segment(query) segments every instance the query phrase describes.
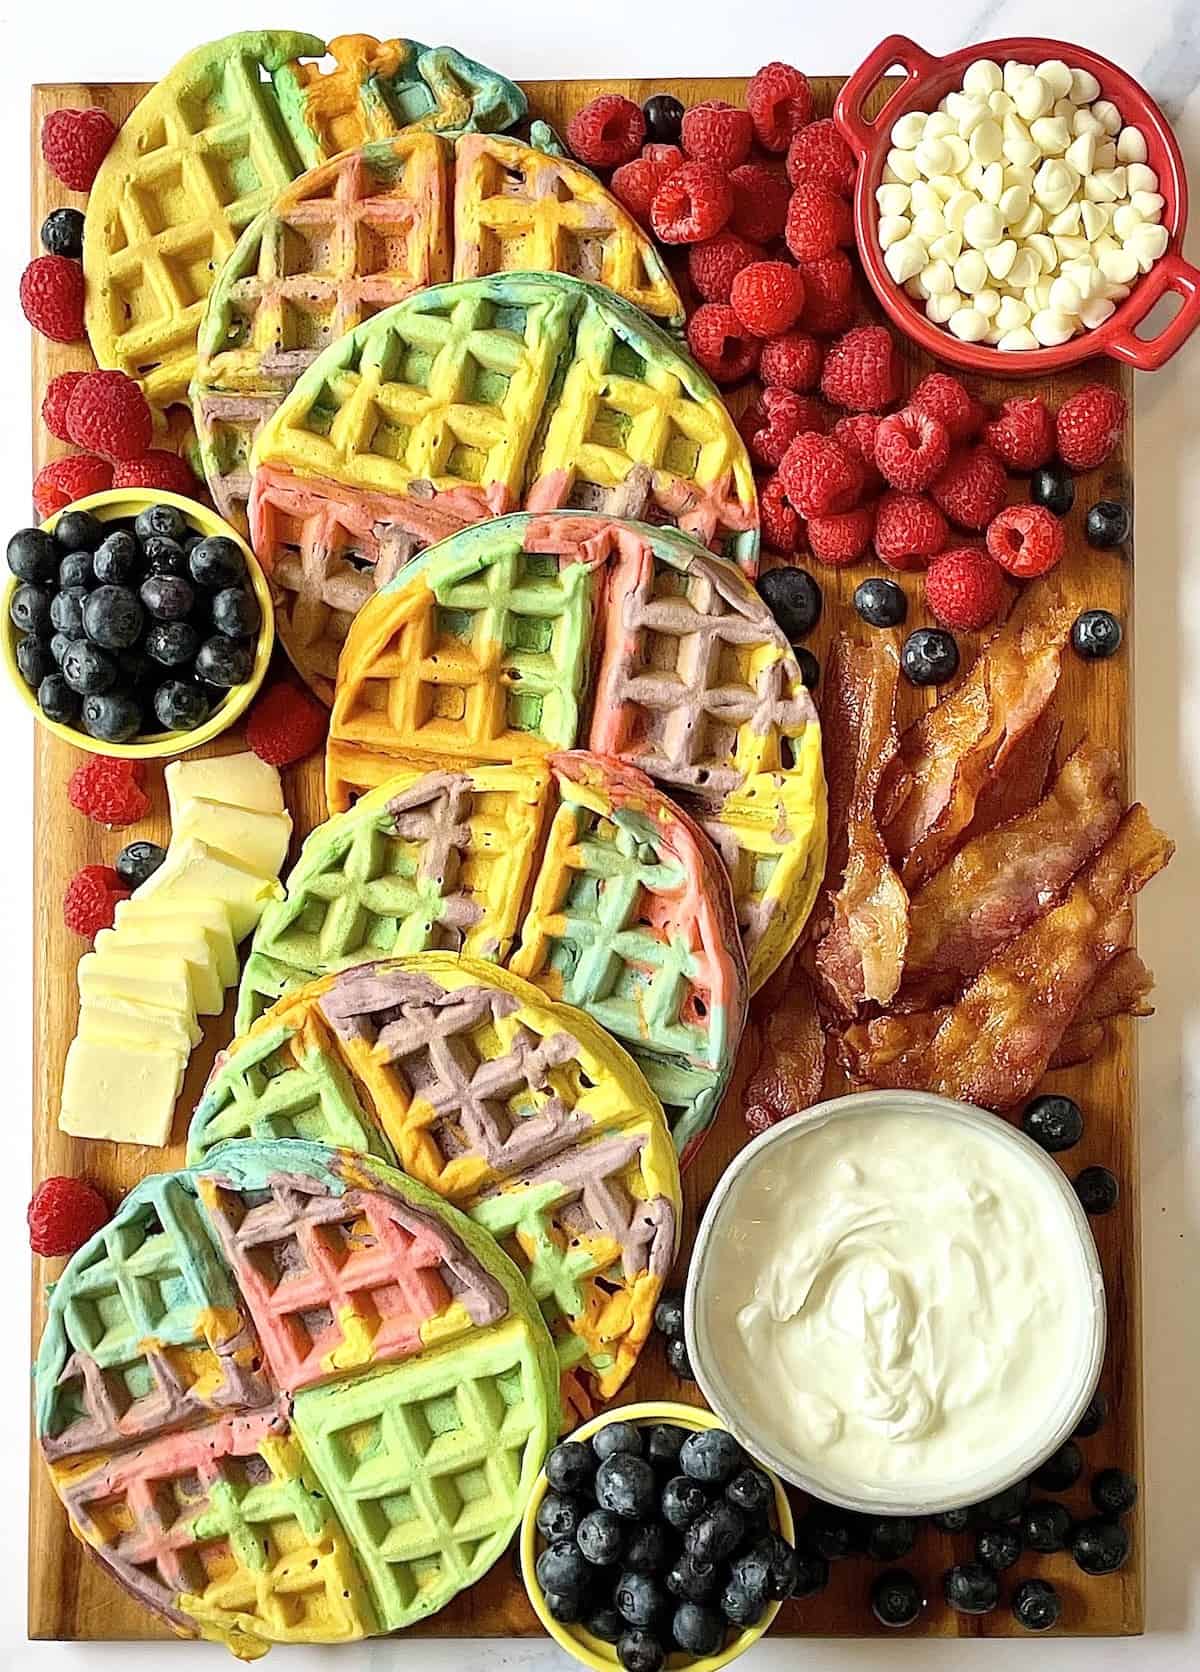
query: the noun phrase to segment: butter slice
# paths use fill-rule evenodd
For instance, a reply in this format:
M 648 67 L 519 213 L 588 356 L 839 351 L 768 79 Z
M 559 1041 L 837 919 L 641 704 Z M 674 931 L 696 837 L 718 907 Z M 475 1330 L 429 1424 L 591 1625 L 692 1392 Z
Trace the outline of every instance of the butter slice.
M 276 877 L 285 861 L 293 823 L 287 813 L 261 812 L 202 798 L 190 798 L 180 806 L 173 820 L 173 843 L 191 837 L 204 842 L 211 848 L 235 860 L 239 865 L 264 877 Z
M 113 954 L 133 956 L 141 964 L 141 960 L 161 961 L 168 969 L 181 962 L 187 972 L 194 1008 L 198 1015 L 215 1016 L 220 1014 L 224 1006 L 224 991 L 204 935 L 174 938 L 163 934 L 155 924 L 140 924 L 135 920 L 118 929 L 101 930 L 95 937 L 95 951 L 106 961 Z
M 81 1006 L 77 1030 L 79 1036 L 100 1043 L 121 1044 L 127 1047 L 167 1048 L 179 1051 L 186 1058 L 191 1049 L 190 1035 L 184 1023 L 175 1013 L 152 1007 L 134 1000 L 94 993 Z
M 282 813 L 285 809 L 281 783 L 277 769 L 249 751 L 236 755 L 173 762 L 164 769 L 173 834 L 177 830 L 179 816 L 187 800 L 204 799 L 263 813 Z
M 171 843 L 166 860 L 135 892 L 133 899 L 140 904 L 152 899 L 161 904 L 169 902 L 174 906 L 196 902 L 219 902 L 227 911 L 234 940 L 240 941 L 253 930 L 267 904 L 284 896 L 284 890 L 276 878 L 266 879 L 244 868 L 198 839 L 189 837 Z
M 152 963 L 134 956 L 91 952 L 80 959 L 77 974 L 81 1001 L 86 1002 L 95 997 L 103 1000 L 109 998 L 128 999 L 175 1014 L 184 1025 L 193 1046 L 199 1043 L 201 1034 L 195 1018 L 190 982 L 183 963 L 172 966 Z
M 68 1050 L 59 1117 L 60 1130 L 78 1137 L 161 1146 L 169 1140 L 173 1114 L 186 1071 L 187 1053 L 166 1048 L 137 1047 L 76 1037 Z
M 144 900 L 135 897 L 117 904 L 115 920 L 118 929 L 134 924 L 154 928 L 154 939 L 171 940 L 178 938 L 191 939 L 202 935 L 208 944 L 221 986 L 227 988 L 236 984 L 239 978 L 239 963 L 226 908 L 218 902 L 189 901 L 175 906 L 170 901 Z

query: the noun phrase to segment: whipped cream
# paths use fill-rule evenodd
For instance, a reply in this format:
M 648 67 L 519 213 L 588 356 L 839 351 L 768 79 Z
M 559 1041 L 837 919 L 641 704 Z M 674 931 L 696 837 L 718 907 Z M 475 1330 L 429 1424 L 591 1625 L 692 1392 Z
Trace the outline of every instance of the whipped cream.
M 844 1499 L 912 1504 L 968 1501 L 1015 1477 L 1066 1434 L 1091 1390 L 1103 1338 L 1103 1295 L 1090 1232 L 1054 1166 L 1003 1122 L 936 1101 L 920 1113 L 877 1107 L 795 1126 L 761 1148 L 715 1204 L 695 1288 L 695 1359 L 711 1402 L 768 1461 Z

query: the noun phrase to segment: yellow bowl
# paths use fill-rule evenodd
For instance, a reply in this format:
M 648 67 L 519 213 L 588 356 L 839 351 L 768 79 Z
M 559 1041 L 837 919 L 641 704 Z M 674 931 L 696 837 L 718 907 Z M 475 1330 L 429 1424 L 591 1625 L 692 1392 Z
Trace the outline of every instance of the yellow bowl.
M 534 1570 L 540 1544 L 544 1543 L 536 1525 L 536 1513 L 550 1487 L 544 1469 L 538 1476 L 523 1516 L 520 1543 L 522 1573 L 530 1602 L 541 1624 L 561 1649 L 594 1672 L 621 1672 L 615 1646 L 604 1642 L 578 1626 L 566 1625 L 552 1618 Z M 612 1420 L 632 1421 L 643 1427 L 666 1422 L 697 1431 L 725 1426 L 707 1410 L 679 1403 L 652 1401 L 614 1408 L 574 1430 L 568 1438 L 585 1441 Z M 677 1651 L 668 1656 L 666 1667 L 694 1672 L 718 1672 L 747 1651 L 764 1635 L 778 1614 L 781 1604 L 772 1600 L 756 1625 L 743 1629 L 717 1656 L 691 1657 Z M 769 1470 L 764 1469 L 775 1489 L 775 1527 L 790 1543 L 794 1543 L 794 1524 L 790 1504 L 780 1480 Z
M 275 634 L 273 605 L 267 580 L 247 543 L 225 522 L 212 511 L 178 494 L 137 489 L 112 489 L 83 498 L 48 519 L 40 526 L 51 533 L 64 511 L 87 510 L 103 522 L 132 517 L 153 504 L 165 504 L 180 510 L 189 524 L 206 535 L 232 538 L 245 555 L 248 576 L 263 615 L 250 679 L 235 687 L 203 724 L 193 730 L 149 734 L 129 743 L 109 743 L 44 716 L 17 666 L 16 651 L 19 635 L 8 611 L 13 593 L 20 582 L 12 576 L 4 594 L 4 630 L 0 640 L 4 663 L 14 686 L 37 722 L 61 740 L 84 751 L 117 758 L 148 760 L 181 754 L 216 739 L 246 711 L 263 682 L 271 656 Z

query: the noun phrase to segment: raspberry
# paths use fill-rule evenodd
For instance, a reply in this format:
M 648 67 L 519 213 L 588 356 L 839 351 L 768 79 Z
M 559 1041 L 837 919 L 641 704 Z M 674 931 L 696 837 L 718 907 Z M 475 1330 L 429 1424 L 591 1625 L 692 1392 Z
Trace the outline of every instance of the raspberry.
M 874 438 L 875 461 L 881 473 L 891 486 L 911 491 L 920 491 L 929 486 L 945 467 L 950 454 L 950 437 L 945 425 L 938 419 L 918 408 L 908 408 L 880 419 Z
M 789 250 L 798 262 L 812 261 L 833 252 L 839 245 L 853 242 L 852 226 L 848 207 L 844 200 L 825 186 L 804 184 L 794 189 L 789 202 L 785 226 L 785 239 Z
M 838 567 L 851 563 L 863 555 L 874 532 L 877 508 L 876 503 L 872 502 L 846 512 L 809 517 L 806 524 L 808 543 L 813 556 L 826 565 Z
M 116 126 L 106 112 L 98 108 L 64 109 L 50 112 L 43 122 L 41 138 L 42 153 L 47 165 L 60 181 L 74 191 L 85 192 L 90 190 L 100 166 L 116 135 Z
M 33 501 L 38 517 L 45 519 L 74 501 L 94 493 L 104 491 L 113 485 L 113 468 L 109 462 L 89 454 L 76 454 L 55 460 L 43 467 L 33 483 Z
M 788 179 L 792 185 L 813 184 L 824 186 L 842 196 L 850 195 L 857 174 L 853 155 L 830 118 L 822 118 L 799 130 L 794 136 L 788 148 L 786 167 Z
M 689 161 L 673 172 L 659 187 L 652 200 L 650 216 L 652 231 L 661 242 L 678 244 L 701 242 L 719 232 L 729 218 L 732 208 L 732 189 L 725 174 L 717 167 L 706 162 Z
M 1030 472 L 1051 460 L 1055 450 L 1055 428 L 1053 418 L 1039 397 L 1014 397 L 1003 402 L 999 415 L 985 425 L 984 433 L 987 442 L 1010 470 Z
M 878 505 L 874 535 L 875 550 L 880 558 L 891 567 L 902 570 L 925 568 L 927 559 L 943 550 L 948 534 L 946 521 L 938 507 L 926 496 L 888 490 L 881 498 Z
M 611 176 L 610 187 L 614 195 L 640 223 L 648 225 L 653 198 L 658 188 L 683 161 L 682 154 L 676 146 L 647 146 L 641 155 L 618 167 Z M 652 157 L 649 152 L 664 152 L 670 155 L 660 158 Z
M 72 440 L 65 424 L 67 409 L 74 390 L 88 374 L 74 371 L 60 374 L 52 379 L 48 385 L 41 409 L 42 420 L 49 432 L 57 438 L 64 441 Z
M 72 807 L 90 819 L 111 829 L 122 828 L 141 820 L 149 812 L 150 802 L 141 785 L 143 770 L 141 762 L 97 756 L 89 759 L 74 770 L 68 784 L 68 799 Z
M 986 539 L 988 553 L 1006 572 L 1021 580 L 1040 576 L 1057 565 L 1065 552 L 1065 536 L 1062 522 L 1040 504 L 1012 505 L 999 512 L 987 526 Z
M 878 415 L 870 413 L 857 413 L 844 415 L 836 421 L 832 433 L 842 446 L 849 452 L 860 459 L 869 471 L 879 477 L 875 457 L 875 438 L 881 420 Z
M 688 271 L 694 288 L 705 301 L 729 303 L 734 278 L 744 268 L 763 259 L 764 253 L 760 247 L 730 231 L 723 231 L 704 241 L 690 246 L 688 252 Z
M 925 576 L 925 596 L 929 609 L 941 625 L 949 629 L 970 630 L 981 628 L 996 618 L 1003 601 L 1005 588 L 1001 571 L 987 554 L 973 547 L 957 547 L 941 552 L 933 558 Z
M 32 327 L 50 340 L 67 343 L 83 340 L 84 334 L 84 277 L 80 264 L 65 257 L 47 254 L 37 257 L 28 264 L 21 277 L 19 288 L 20 305 L 27 320 Z
M 757 336 L 772 337 L 790 329 L 799 317 L 804 303 L 803 279 L 794 265 L 781 261 L 762 261 L 750 264 L 736 275 L 732 284 L 730 301 L 743 325 Z
M 748 162 L 731 171 L 729 177 L 733 193 L 732 228 L 745 237 L 763 242 L 770 242 L 782 236 L 791 193 L 786 180 L 776 169 L 761 163 Z
M 785 152 L 795 133 L 811 120 L 813 105 L 812 91 L 807 76 L 782 61 L 772 61 L 758 70 L 746 87 L 746 103 L 755 134 L 764 149 L 773 152 Z
M 67 423 L 70 439 L 78 445 L 114 462 L 141 457 L 149 449 L 153 426 L 150 408 L 138 384 L 121 371 L 99 370 L 85 375 L 73 392 L 67 414 Z
M 810 516 L 849 510 L 856 504 L 863 486 L 863 469 L 861 463 L 829 436 L 813 432 L 802 432 L 790 445 L 781 462 L 778 474 L 789 502 L 803 515 Z
M 764 345 L 760 362 L 760 375 L 765 383 L 784 387 L 800 392 L 811 390 L 818 383 L 824 352 L 820 343 L 808 333 L 796 331 L 777 336 Z
M 261 759 L 277 767 L 288 766 L 312 753 L 324 743 L 328 728 L 328 712 L 306 692 L 286 681 L 280 681 L 269 688 L 255 703 L 247 722 L 245 736 L 248 747 Z
M 65 1256 L 73 1254 L 103 1227 L 111 1217 L 111 1211 L 104 1197 L 94 1185 L 78 1177 L 52 1176 L 40 1184 L 28 1206 L 27 1217 L 32 1252 L 44 1256 Z
M 195 497 L 199 487 L 197 480 L 186 460 L 178 455 L 162 449 L 150 449 L 138 458 L 116 464 L 113 474 L 112 486 L 119 488 L 146 488 L 154 490 L 174 492 L 187 497 Z
M 82 868 L 69 882 L 63 901 L 63 915 L 67 928 L 91 940 L 102 928 L 111 928 L 115 920 L 115 908 L 119 901 L 129 898 L 130 890 L 124 887 L 116 871 L 106 866 L 94 865 Z
M 569 148 L 579 160 L 593 167 L 610 168 L 629 162 L 638 155 L 645 136 L 645 119 L 639 105 L 621 95 L 607 94 L 595 98 L 571 119 L 566 135 Z
M 801 322 L 802 327 L 818 335 L 836 335 L 850 325 L 853 315 L 854 275 L 849 257 L 840 249 L 811 261 L 798 264 L 805 282 L 806 300 Z
M 757 366 L 761 342 L 743 326 L 730 305 L 717 303 L 703 303 L 692 315 L 687 324 L 687 341 L 697 362 L 719 384 L 735 383 L 750 375 Z
M 950 520 L 962 527 L 976 531 L 984 529 L 1006 502 L 1007 479 L 1003 464 L 985 443 L 958 449 L 953 452 L 945 469 L 935 480 L 930 491 L 935 502 Z
M 768 386 L 739 420 L 739 428 L 754 461 L 761 466 L 777 468 L 791 443 L 797 435 L 806 432 L 824 433 L 827 426 L 827 411 L 819 400 L 782 388 Z
M 781 554 L 792 554 L 800 547 L 801 519 L 788 501 L 778 474 L 770 476 L 759 488 L 759 510 L 761 534 L 764 546 Z
M 682 121 L 681 144 L 688 159 L 715 164 L 727 171 L 745 162 L 755 136 L 748 111 L 717 100 L 698 104 L 685 111 Z
M 835 340 L 828 349 L 822 371 L 821 390 L 829 401 L 850 410 L 878 411 L 894 398 L 897 380 L 892 336 L 885 326 L 866 325 L 851 329 Z
M 952 443 L 971 439 L 979 433 L 986 415 L 983 406 L 975 400 L 957 378 L 943 372 L 934 372 L 929 374 L 918 384 L 909 397 L 909 405 L 924 411 L 941 420 L 949 432 Z
M 1063 463 L 1076 470 L 1091 470 L 1105 461 L 1119 440 L 1127 412 L 1126 401 L 1115 391 L 1095 383 L 1086 387 L 1067 399 L 1058 410 L 1056 424 L 1058 451 Z

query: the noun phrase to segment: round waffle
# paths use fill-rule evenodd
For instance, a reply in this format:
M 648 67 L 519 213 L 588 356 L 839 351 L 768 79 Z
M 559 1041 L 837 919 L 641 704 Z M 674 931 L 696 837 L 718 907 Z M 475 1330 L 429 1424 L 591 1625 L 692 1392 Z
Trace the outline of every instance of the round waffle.
M 434 952 L 352 968 L 301 987 L 274 1006 L 219 1058 L 189 1131 L 189 1155 L 195 1162 L 229 1140 L 298 1136 L 335 1138 L 340 1145 L 395 1158 L 405 1172 L 463 1209 L 512 1254 L 551 1325 L 564 1379 L 564 1401 L 579 1412 L 614 1396 L 634 1367 L 675 1254 L 681 1208 L 678 1165 L 661 1106 L 631 1059 L 597 1023 L 573 1007 L 552 1002 L 528 982 L 479 959 Z
M 426 289 L 374 318 L 330 346 L 305 373 L 260 433 L 253 453 L 250 522 L 253 546 L 273 586 L 279 635 L 294 664 L 319 695 L 329 701 L 340 646 L 357 610 L 419 550 L 474 522 L 513 510 L 567 507 L 676 525 L 753 573 L 758 559 L 757 505 L 751 466 L 740 436 L 715 387 L 667 335 L 614 293 L 567 275 L 509 273 Z
M 328 806 L 339 812 L 401 767 L 531 763 L 577 744 L 641 769 L 688 811 L 709 837 L 729 869 L 752 993 L 795 943 L 808 917 L 825 866 L 826 804 L 818 717 L 793 653 L 752 584 L 738 570 L 674 531 L 559 511 L 514 515 L 465 529 L 410 564 L 358 614 L 342 655 L 326 760 Z
M 492 766 L 446 771 L 404 770 L 311 833 L 287 882 L 287 895 L 264 913 L 243 971 L 235 1027 L 242 1034 L 283 994 L 319 976 L 376 959 L 425 950 L 461 952 L 507 966 L 551 996 L 587 1011 L 629 1050 L 664 1107 L 681 1160 L 715 1118 L 745 1025 L 747 983 L 729 879 L 711 844 L 698 827 L 641 773 L 610 759 L 578 752 L 519 767 Z
M 343 150 L 414 127 L 449 134 L 472 128 L 505 128 L 525 113 L 525 97 L 513 83 L 447 47 L 429 49 L 415 42 L 343 34 L 329 43 L 294 30 L 237 33 L 191 51 L 148 93 L 123 124 L 95 179 L 87 205 L 84 246 L 87 331 L 98 363 L 141 379 L 148 398 L 159 410 L 186 399 L 195 364 L 196 338 L 208 293 L 240 233 L 297 175 Z M 332 66 L 307 61 L 330 56 Z
M 38 1437 L 74 1530 L 123 1587 L 185 1635 L 216 1639 L 251 1659 L 276 1642 L 343 1642 L 399 1630 L 432 1613 L 484 1574 L 508 1544 L 559 1422 L 558 1369 L 550 1337 L 526 1284 L 493 1240 L 432 1192 L 378 1160 L 311 1143 L 238 1144 L 192 1171 L 147 1177 L 123 1200 L 112 1221 L 73 1257 L 53 1292 L 35 1372 Z

